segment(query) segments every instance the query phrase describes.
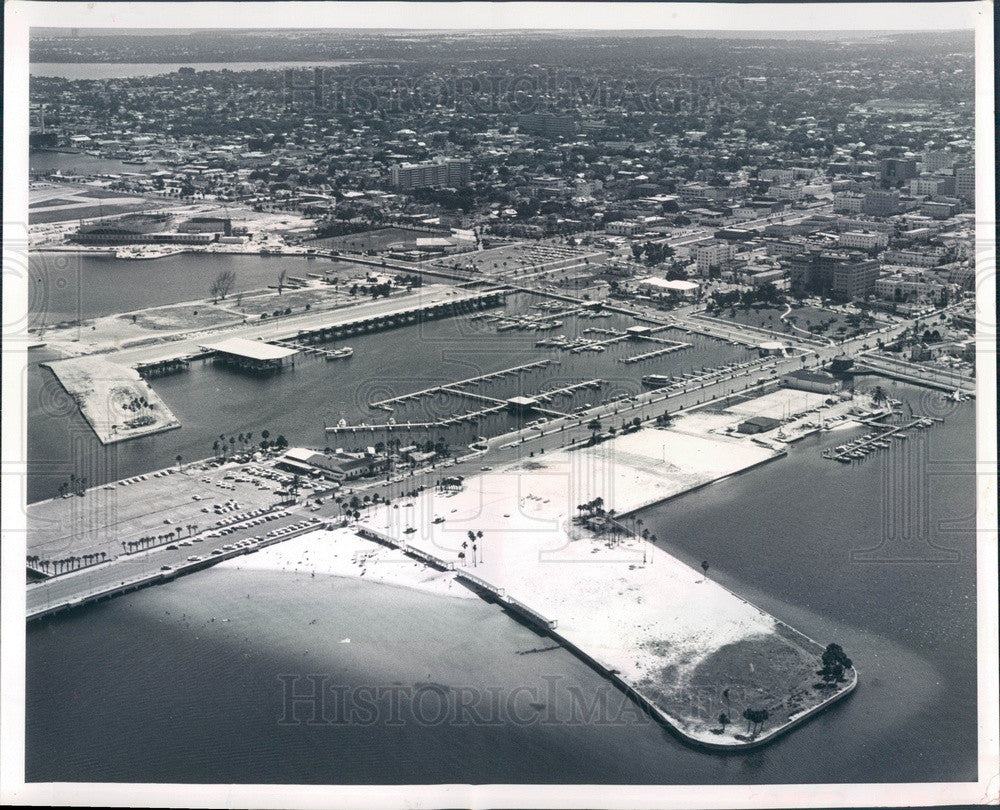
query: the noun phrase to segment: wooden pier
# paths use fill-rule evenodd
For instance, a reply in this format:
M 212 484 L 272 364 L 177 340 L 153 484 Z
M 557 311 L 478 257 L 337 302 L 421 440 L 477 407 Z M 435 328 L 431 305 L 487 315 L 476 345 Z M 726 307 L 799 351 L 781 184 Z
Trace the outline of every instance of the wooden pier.
M 349 347 L 344 347 L 340 349 L 328 349 L 306 344 L 299 344 L 289 340 L 272 340 L 270 343 L 292 349 L 295 349 L 304 353 L 322 357 L 328 361 L 343 359 L 347 359 L 353 355 L 353 350 Z
M 545 367 L 556 362 L 550 359 L 544 359 L 519 366 L 509 368 L 448 384 L 436 386 L 402 395 L 369 403 L 369 408 L 376 409 L 393 410 L 394 405 L 411 401 L 415 401 L 425 396 L 430 396 L 441 392 L 461 395 L 468 393 L 460 389 L 465 386 L 521 374 L 525 372 Z
M 188 370 L 192 358 L 188 357 L 174 357 L 138 364 L 133 368 L 145 379 L 154 378 L 168 375 Z
M 684 342 L 663 340 L 658 338 L 647 337 L 643 339 L 665 344 L 660 348 L 644 353 L 627 357 L 620 358 L 620 362 L 630 364 L 640 362 L 662 356 L 677 351 L 690 348 L 692 344 Z

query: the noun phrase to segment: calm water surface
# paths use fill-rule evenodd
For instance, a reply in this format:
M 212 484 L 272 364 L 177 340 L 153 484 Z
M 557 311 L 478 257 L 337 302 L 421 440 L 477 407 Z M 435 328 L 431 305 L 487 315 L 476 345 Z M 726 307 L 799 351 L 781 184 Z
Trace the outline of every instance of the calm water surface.
M 863 675 L 855 695 L 782 740 L 752 754 L 723 756 L 690 750 L 649 719 L 621 709 L 598 674 L 491 605 L 344 579 L 216 569 L 28 627 L 27 779 L 62 780 L 351 783 L 492 782 L 762 783 L 957 781 L 975 779 L 975 586 L 973 465 L 973 408 L 966 403 L 947 415 L 945 424 L 862 465 L 842 466 L 818 458 L 829 437 L 800 444 L 783 460 L 645 511 L 644 519 L 676 555 L 690 562 L 710 559 L 712 576 L 817 639 L 842 643 Z M 400 702 L 382 701 L 362 722 L 315 725 L 284 723 L 283 683 L 294 678 L 298 695 L 309 690 L 309 674 L 343 690 L 384 688 Z M 470 716 L 454 710 L 463 695 L 497 694 L 502 709 Z M 609 703 L 602 722 L 572 721 L 573 700 L 594 701 L 603 693 Z M 887 508 L 896 524 L 916 527 L 907 537 L 882 536 L 880 527 Z M 920 392 L 896 388 L 916 400 Z
M 841 642 L 862 673 L 861 685 L 852 697 L 784 739 L 753 754 L 725 756 L 696 752 L 632 709 L 590 668 L 491 605 L 350 580 L 277 572 L 214 569 L 28 627 L 27 774 L 28 780 L 337 783 L 503 782 L 758 783 L 956 781 L 976 778 L 974 409 L 907 386 L 885 383 L 893 395 L 946 422 L 858 465 L 840 465 L 819 458 L 820 450 L 850 437 L 850 430 L 807 439 L 777 462 L 644 511 L 643 520 L 670 551 L 693 565 L 709 559 L 711 576 L 817 640 Z M 368 410 L 368 401 L 549 356 L 562 361 L 543 373 L 494 385 L 489 392 L 505 396 L 596 376 L 610 381 L 600 396 L 635 389 L 642 373 L 673 373 L 746 355 L 745 349 L 691 335 L 692 349 L 632 367 L 616 361 L 636 349 L 622 345 L 599 355 L 549 354 L 532 346 L 538 334 L 489 332 L 481 322 L 452 319 L 351 339 L 356 354 L 348 363 L 301 362 L 291 371 L 266 379 L 233 373 L 207 363 L 152 383 L 183 424 L 181 430 L 103 449 L 48 371 L 37 367 L 45 352 L 33 353 L 28 375 L 29 501 L 50 496 L 73 471 L 96 483 L 171 465 L 178 452 L 188 459 L 206 457 L 217 434 L 270 429 L 294 442 L 322 446 L 324 419 L 383 421 L 388 414 Z M 128 308 L 199 297 L 205 264 L 178 256 L 167 264 L 109 262 L 88 268 L 82 299 L 94 315 L 129 294 Z M 398 697 L 353 723 L 285 724 L 284 683 L 297 678 L 297 692 L 308 691 L 310 674 L 341 690 L 387 690 Z M 274 258 L 233 257 L 246 284 L 258 284 L 274 272 Z M 600 722 L 573 720 L 573 700 L 591 702 L 607 700 Z M 621 328 L 626 319 L 570 320 L 559 331 L 572 335 L 587 327 Z M 454 402 L 436 399 L 407 412 L 414 419 L 448 410 Z M 452 443 L 501 425 L 487 420 L 447 435 Z M 572 408 L 599 395 L 589 390 L 561 403 Z M 472 715 L 455 707 L 476 695 L 482 700 Z M 507 307 L 522 312 L 528 299 L 514 296 Z M 147 285 L 121 275 L 153 273 Z

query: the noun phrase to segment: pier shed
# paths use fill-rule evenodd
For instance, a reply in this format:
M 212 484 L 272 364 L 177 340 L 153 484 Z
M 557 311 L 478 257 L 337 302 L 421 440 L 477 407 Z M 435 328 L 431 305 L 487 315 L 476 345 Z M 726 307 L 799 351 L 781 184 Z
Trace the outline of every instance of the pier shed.
M 524 396 L 516 396 L 506 399 L 506 405 L 509 410 L 516 413 L 523 413 L 532 411 L 537 407 L 538 403 L 537 398 Z
M 296 349 L 271 344 L 261 341 L 235 337 L 215 343 L 203 345 L 204 349 L 213 352 L 216 359 L 229 365 L 256 373 L 272 372 L 294 363 L 294 357 L 300 352 Z

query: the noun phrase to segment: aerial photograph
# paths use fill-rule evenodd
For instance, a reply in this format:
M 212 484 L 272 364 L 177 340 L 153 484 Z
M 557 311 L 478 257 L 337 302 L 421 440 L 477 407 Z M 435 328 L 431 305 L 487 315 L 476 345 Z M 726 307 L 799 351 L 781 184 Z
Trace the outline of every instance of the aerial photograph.
M 616 786 L 745 786 L 910 787 L 928 803 L 958 784 L 985 782 L 983 737 L 982 608 L 996 582 L 996 531 L 977 520 L 983 481 L 996 475 L 996 447 L 977 450 L 977 406 L 996 407 L 982 376 L 996 358 L 993 302 L 976 302 L 986 261 L 976 206 L 977 109 L 977 37 L 973 26 L 837 30 L 771 29 L 628 27 L 421 25 L 417 7 L 398 25 L 259 25 L 229 20 L 68 27 L 55 12 L 28 34 L 24 245 L 4 268 L 27 293 L 16 332 L 20 363 L 3 407 L 24 408 L 17 565 L 24 786 L 64 783 L 66 805 L 83 784 L 161 785 L 145 802 L 171 804 L 166 786 L 596 786 L 573 801 L 601 807 Z

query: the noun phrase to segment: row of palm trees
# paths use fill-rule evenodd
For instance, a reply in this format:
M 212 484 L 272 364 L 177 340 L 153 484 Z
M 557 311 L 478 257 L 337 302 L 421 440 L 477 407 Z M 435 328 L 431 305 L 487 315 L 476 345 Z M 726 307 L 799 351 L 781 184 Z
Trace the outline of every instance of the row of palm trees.
M 228 436 L 221 434 L 214 440 L 212 449 L 215 456 L 224 460 L 230 455 L 234 455 L 238 452 L 248 452 L 257 449 L 266 450 L 271 448 L 282 449 L 288 446 L 288 440 L 282 435 L 278 435 L 272 442 L 270 430 L 265 429 L 260 432 L 260 441 L 255 444 L 254 432 L 240 433 L 234 436 Z
M 53 560 L 43 559 L 38 555 L 28 555 L 26 561 L 29 566 L 45 573 L 61 574 L 106 561 L 107 553 L 102 551 L 100 552 L 86 553 L 82 555 Z
M 629 516 L 624 519 L 630 523 L 631 527 L 623 525 L 617 518 L 617 512 L 613 509 L 605 510 L 603 497 L 598 496 L 592 500 L 576 506 L 578 511 L 586 513 L 587 518 L 596 517 L 605 517 L 610 528 L 613 544 L 619 543 L 622 536 L 637 535 L 653 543 L 657 542 L 657 536 L 648 529 L 643 526 L 643 519 L 633 516 Z
M 141 537 L 136 540 L 121 541 L 122 548 L 124 553 L 132 553 L 136 551 L 153 547 L 174 541 L 182 539 L 184 530 L 186 529 L 189 537 L 200 527 L 196 524 L 188 524 L 182 527 L 177 527 L 167 532 L 157 535 L 149 535 Z

